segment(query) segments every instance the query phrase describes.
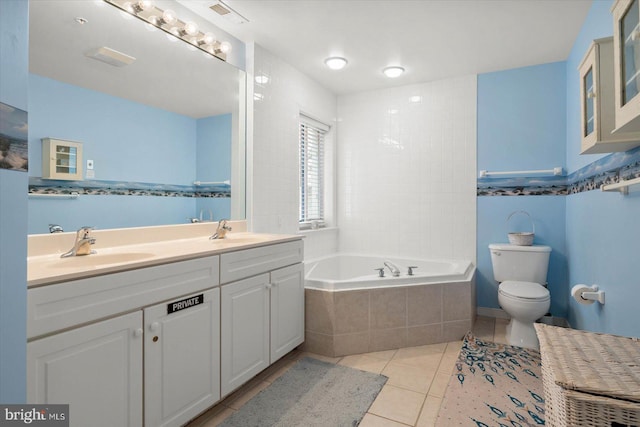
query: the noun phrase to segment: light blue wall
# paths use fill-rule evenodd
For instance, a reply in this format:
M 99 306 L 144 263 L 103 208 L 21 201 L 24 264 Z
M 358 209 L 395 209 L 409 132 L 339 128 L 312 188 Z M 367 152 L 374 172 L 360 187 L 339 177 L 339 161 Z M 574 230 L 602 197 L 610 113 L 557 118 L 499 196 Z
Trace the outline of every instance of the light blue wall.
M 95 165 L 95 179 L 102 180 L 190 185 L 196 180 L 216 181 L 229 179 L 231 159 L 231 115 L 216 116 L 199 120 L 31 74 L 29 78 L 30 91 L 29 104 L 29 175 L 39 177 L 42 173 L 42 152 L 41 137 L 51 137 L 83 142 L 83 160 L 92 159 Z M 197 215 L 201 208 L 212 210 L 217 218 L 228 217 L 230 212 L 230 199 L 198 199 L 186 197 L 126 196 L 81 196 L 78 200 L 30 199 L 29 234 L 48 233 L 48 223 L 60 224 L 68 232 L 86 224 L 100 229 L 182 223 Z
M 29 144 L 30 176 L 41 176 L 41 138 L 49 137 L 83 142 L 84 159 L 94 159 L 96 179 L 105 180 L 131 181 L 190 185 L 195 178 L 196 123 L 195 119 L 54 80 L 31 74 L 29 78 L 30 91 L 29 104 Z
M 26 399 L 26 296 L 27 210 L 27 173 L 0 169 L 0 374 L 0 402 L 7 404 L 12 403 L 24 403 Z M 1 0 L 0 5 L 0 101 L 26 111 L 28 102 L 28 0 Z
M 638 222 L 640 218 L 640 193 L 623 196 L 611 193 L 603 193 L 596 190 L 568 196 L 566 214 L 567 240 L 570 284 L 598 284 L 606 293 L 606 303 L 603 307 L 598 304 L 584 306 L 571 299 L 569 306 L 569 322 L 576 328 L 621 335 L 640 336 L 640 318 L 636 304 L 640 297 L 640 271 L 639 258 L 640 227 Z M 572 172 L 604 155 L 579 155 L 579 81 L 576 69 L 592 39 L 613 35 L 613 24 L 610 8 L 613 2 L 605 1 L 595 1 L 572 50 L 567 63 L 567 164 Z
M 499 171 L 549 169 L 565 164 L 566 94 L 564 61 L 536 66 L 478 75 L 478 170 Z M 551 313 L 557 316 L 566 316 L 567 267 L 565 241 L 565 196 L 478 196 L 477 217 L 477 266 L 478 270 L 477 289 L 477 303 L 478 307 L 499 308 L 497 297 L 497 286 L 494 282 L 488 245 L 492 243 L 506 243 L 508 231 L 529 231 L 531 226 L 527 223 L 515 218 L 507 226 L 506 219 L 512 211 L 526 210 L 533 219 L 535 226 L 535 244 L 544 244 L 552 247 L 548 279 L 552 300 Z
M 232 117 L 232 113 L 197 120 L 197 157 L 196 162 L 197 180 L 205 182 L 222 182 L 231 178 Z M 209 219 L 208 210 L 212 210 L 215 220 L 230 218 L 231 204 L 231 198 L 197 198 L 196 207 L 198 212 L 203 212 L 203 219 Z

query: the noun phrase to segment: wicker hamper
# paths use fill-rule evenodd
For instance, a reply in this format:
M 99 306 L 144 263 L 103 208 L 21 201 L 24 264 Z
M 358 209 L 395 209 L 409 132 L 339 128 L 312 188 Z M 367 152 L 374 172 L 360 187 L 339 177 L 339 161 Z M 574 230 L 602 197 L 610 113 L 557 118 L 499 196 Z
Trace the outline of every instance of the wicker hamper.
M 540 324 L 535 324 L 540 346 L 545 403 L 546 424 L 552 427 L 567 426 L 575 427 L 602 426 L 610 427 L 616 423 L 626 426 L 640 426 L 640 343 L 637 339 L 589 332 Z

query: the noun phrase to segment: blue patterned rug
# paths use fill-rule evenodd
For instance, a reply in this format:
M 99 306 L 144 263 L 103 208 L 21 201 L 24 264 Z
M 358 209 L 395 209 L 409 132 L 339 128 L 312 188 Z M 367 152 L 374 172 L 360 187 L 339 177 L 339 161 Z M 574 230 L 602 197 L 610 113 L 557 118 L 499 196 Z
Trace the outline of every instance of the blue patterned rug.
M 535 350 L 480 340 L 469 332 L 465 337 L 455 368 L 443 399 L 436 426 L 509 427 L 541 426 L 545 424 L 545 416 L 540 353 Z

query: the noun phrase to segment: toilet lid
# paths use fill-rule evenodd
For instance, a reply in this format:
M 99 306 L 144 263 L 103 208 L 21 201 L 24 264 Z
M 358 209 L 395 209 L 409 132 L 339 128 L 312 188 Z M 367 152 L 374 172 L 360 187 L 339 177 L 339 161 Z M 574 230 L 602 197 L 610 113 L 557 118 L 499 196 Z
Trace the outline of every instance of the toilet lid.
M 499 286 L 499 292 L 505 295 L 518 298 L 540 300 L 549 298 L 549 293 L 548 289 L 537 283 L 516 281 L 504 281 Z

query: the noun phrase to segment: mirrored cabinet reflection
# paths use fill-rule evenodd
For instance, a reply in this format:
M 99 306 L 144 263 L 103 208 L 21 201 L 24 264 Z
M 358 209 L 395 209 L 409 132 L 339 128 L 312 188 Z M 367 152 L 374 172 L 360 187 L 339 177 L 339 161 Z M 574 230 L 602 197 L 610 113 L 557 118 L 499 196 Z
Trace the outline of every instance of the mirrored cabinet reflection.
M 82 165 L 82 143 L 51 138 L 42 138 L 42 178 L 46 179 L 67 180 L 83 180 Z

